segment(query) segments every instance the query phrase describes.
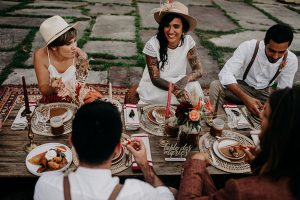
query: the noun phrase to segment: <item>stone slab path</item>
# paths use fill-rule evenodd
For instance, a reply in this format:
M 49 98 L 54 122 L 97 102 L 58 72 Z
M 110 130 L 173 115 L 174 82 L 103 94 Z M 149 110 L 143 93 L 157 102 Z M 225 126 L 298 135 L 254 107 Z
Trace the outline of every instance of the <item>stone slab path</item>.
M 266 30 L 271 26 L 275 24 L 276 24 L 276 22 L 270 19 L 265 15 L 259 11 L 255 8 L 243 2 L 237 2 L 221 0 L 214 0 L 214 2 L 225 10 L 228 15 L 235 19 L 236 19 L 240 26 L 247 29 L 258 30 Z M 253 16 L 254 17 L 249 17 L 249 16 Z M 247 15 L 244 14 L 247 13 Z
M 118 16 L 112 15 L 102 15 L 98 17 L 97 16 L 96 22 L 92 30 L 91 37 L 96 38 L 102 38 L 109 39 L 114 40 L 112 39 L 123 40 L 132 40 L 132 42 L 135 38 L 135 33 L 134 18 L 133 16 L 129 16 L 119 15 Z
M 91 63 L 92 69 L 88 79 L 88 83 L 105 83 L 109 81 L 116 85 L 128 86 L 139 83 L 145 64 L 144 56 L 142 52 L 143 46 L 152 36 L 156 34 L 158 25 L 153 18 L 152 9 L 159 7 L 160 0 L 85 0 L 81 1 L 49 0 L 37 0 L 26 3 L 8 1 L 0 1 L 0 11 L 2 11 L 0 19 L 0 74 L 1 84 L 20 83 L 21 74 L 28 77 L 28 83 L 37 84 L 33 67 L 33 59 L 32 55 L 35 49 L 45 45 L 38 31 L 39 26 L 45 18 L 57 14 L 63 16 L 70 23 L 80 21 L 80 26 L 78 30 L 78 40 L 81 41 L 82 49 L 88 53 L 92 59 Z M 224 62 L 231 56 L 234 49 L 243 41 L 254 38 L 263 39 L 266 30 L 278 20 L 291 25 L 295 29 L 294 40 L 290 48 L 300 58 L 300 30 L 299 11 L 300 5 L 280 3 L 274 0 L 254 0 L 252 6 L 241 1 L 213 0 L 180 0 L 188 6 L 190 14 L 196 18 L 198 22 L 196 34 L 190 33 L 196 42 L 196 46 L 204 69 L 205 75 L 198 81 L 206 88 L 212 80 L 217 79 L 217 75 L 222 64 L 210 56 L 218 51 L 223 53 Z M 229 47 L 227 51 L 213 49 L 213 44 L 217 47 Z M 294 82 L 300 81 L 300 70 L 298 70 Z M 4 75 L 3 70 L 12 72 L 9 76 Z M 24 65 L 27 69 L 22 69 Z

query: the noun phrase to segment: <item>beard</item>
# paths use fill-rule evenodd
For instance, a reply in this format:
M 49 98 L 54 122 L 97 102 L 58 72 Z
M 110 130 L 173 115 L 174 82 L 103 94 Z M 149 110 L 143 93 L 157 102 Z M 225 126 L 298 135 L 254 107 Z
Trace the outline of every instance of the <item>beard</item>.
M 280 58 L 275 59 L 271 57 L 267 56 L 269 62 L 273 64 L 277 62 Z

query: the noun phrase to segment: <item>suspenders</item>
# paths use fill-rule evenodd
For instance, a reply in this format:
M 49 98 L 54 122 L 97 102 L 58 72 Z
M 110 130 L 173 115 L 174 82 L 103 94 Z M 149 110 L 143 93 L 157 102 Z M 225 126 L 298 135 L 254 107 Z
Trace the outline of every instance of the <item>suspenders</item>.
M 257 40 L 253 55 L 250 62 L 247 67 L 243 76 L 243 81 L 245 80 L 248 74 L 250 69 L 252 66 L 257 54 L 259 47 L 259 42 L 261 41 Z M 273 77 L 269 82 L 269 85 L 273 82 L 285 66 L 286 65 L 286 61 L 288 53 L 288 51 L 286 51 L 283 57 L 282 61 L 279 66 L 278 69 Z
M 68 176 L 66 176 L 68 175 L 64 176 L 63 180 L 64 198 L 66 200 L 71 200 L 70 185 Z M 115 200 L 121 189 L 122 189 L 123 185 L 119 184 L 117 184 L 109 197 L 108 200 Z

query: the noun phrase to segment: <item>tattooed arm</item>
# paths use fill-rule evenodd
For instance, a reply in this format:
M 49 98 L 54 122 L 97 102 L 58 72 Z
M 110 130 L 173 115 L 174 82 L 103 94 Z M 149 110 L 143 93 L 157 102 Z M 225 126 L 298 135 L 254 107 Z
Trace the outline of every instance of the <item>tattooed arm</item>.
M 203 69 L 201 64 L 199 58 L 196 48 L 197 47 L 193 47 L 188 53 L 187 56 L 189 63 L 192 69 L 192 72 L 184 77 L 182 79 L 175 83 L 176 86 L 181 89 L 185 88 L 185 87 L 187 84 L 189 82 L 198 80 L 203 74 Z
M 165 80 L 160 77 L 160 72 L 157 58 L 146 55 L 146 60 L 150 77 L 151 80 L 153 84 L 154 85 L 159 88 L 164 90 L 168 90 L 168 81 Z M 190 100 L 189 99 L 188 93 L 184 88 L 180 88 L 175 84 L 173 84 L 173 89 L 172 93 L 175 95 L 179 102 L 186 101 Z
M 146 60 L 150 77 L 153 84 L 154 85 L 159 88 L 164 90 L 168 90 L 168 81 L 165 80 L 160 77 L 160 72 L 157 58 L 146 55 Z

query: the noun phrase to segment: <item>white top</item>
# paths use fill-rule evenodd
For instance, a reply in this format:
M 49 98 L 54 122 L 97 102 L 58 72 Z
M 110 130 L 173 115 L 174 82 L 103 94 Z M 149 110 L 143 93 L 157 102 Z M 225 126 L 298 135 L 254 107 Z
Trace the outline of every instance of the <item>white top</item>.
M 251 40 L 241 43 L 235 51 L 232 57 L 227 61 L 225 65 L 222 69 L 219 74 L 219 79 L 222 85 L 226 85 L 234 83 L 237 83 L 237 80 L 243 80 L 243 75 L 246 69 L 252 58 L 256 43 L 257 40 Z M 283 58 L 279 59 L 276 63 L 271 63 L 269 62 L 265 53 L 265 46 L 264 41 L 260 41 L 259 45 L 259 49 L 257 55 L 249 72 L 245 80 L 248 85 L 253 87 L 256 89 L 263 89 L 269 86 L 269 82 L 274 76 Z M 298 68 L 298 62 L 297 58 L 295 54 L 288 50 L 287 65 L 283 69 L 275 80 L 278 88 L 292 87 L 294 76 Z
M 164 66 L 164 70 L 160 71 L 160 78 L 164 79 L 173 83 L 175 83 L 181 79 L 186 75 L 186 70 L 188 65 L 187 52 L 195 46 L 195 42 L 190 35 L 185 35 L 184 42 L 181 46 L 179 46 L 175 49 L 167 49 L 168 59 Z M 161 104 L 166 104 L 167 98 L 167 91 L 161 89 L 157 87 L 152 84 L 147 65 L 143 73 L 141 80 L 137 89 L 141 101 L 138 103 Z M 147 42 L 143 50 L 143 53 L 152 57 L 156 57 L 161 67 L 159 50 L 160 46 L 159 42 L 155 35 Z M 197 95 L 204 97 L 201 87 L 198 81 L 193 82 L 189 82 L 185 89 L 190 92 L 195 89 Z M 173 94 L 171 104 L 179 103 L 178 102 Z
M 71 191 L 71 200 L 104 200 L 108 199 L 116 185 L 120 182 L 118 177 L 112 177 L 111 170 L 101 169 L 93 169 L 89 168 L 79 167 L 76 171 L 69 174 L 69 178 Z M 163 186 L 158 187 L 154 188 L 149 184 L 145 182 L 135 179 L 126 179 L 126 180 L 121 190 L 116 199 L 119 200 L 142 200 L 173 200 L 174 197 L 167 187 Z M 46 172 L 39 178 L 37 183 L 35 187 L 34 196 L 34 200 L 64 200 L 63 185 L 63 178 L 64 174 L 60 172 Z
M 76 80 L 76 74 L 75 76 L 76 68 L 74 64 L 74 58 L 73 60 L 73 64 L 70 66 L 69 66 L 65 72 L 61 73 L 58 72 L 55 66 L 52 65 L 50 59 L 48 48 L 47 47 L 48 58 L 49 64 L 48 69 L 50 77 L 50 81 L 53 78 L 62 78 L 62 81 L 65 83 L 71 83 L 69 84 L 74 85 Z

